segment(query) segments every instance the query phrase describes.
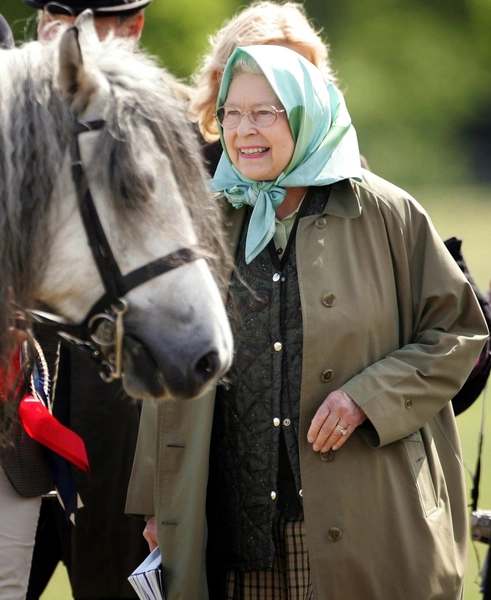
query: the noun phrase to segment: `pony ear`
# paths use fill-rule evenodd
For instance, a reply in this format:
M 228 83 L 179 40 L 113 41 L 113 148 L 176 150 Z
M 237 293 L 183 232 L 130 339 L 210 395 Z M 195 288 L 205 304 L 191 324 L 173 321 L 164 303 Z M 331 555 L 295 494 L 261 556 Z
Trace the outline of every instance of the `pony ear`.
M 74 26 L 65 32 L 60 40 L 59 63 L 59 83 L 60 89 L 64 97 L 69 98 L 73 97 L 77 92 L 80 86 L 79 75 L 80 70 L 83 70 L 83 58 L 79 40 L 79 32 Z
M 0 49 L 10 49 L 15 47 L 14 38 L 10 27 L 4 17 L 0 13 Z
M 84 47 L 91 35 L 90 27 L 87 31 L 84 23 L 90 23 L 84 20 L 80 27 L 73 27 L 64 32 L 60 40 L 59 55 L 59 87 L 63 97 L 69 102 L 72 111 L 75 116 L 82 119 L 101 119 L 109 88 L 108 82 L 94 65 L 89 67 L 84 60 L 84 55 L 81 37 L 83 36 Z M 100 44 L 92 24 L 93 31 L 96 38 L 96 43 Z

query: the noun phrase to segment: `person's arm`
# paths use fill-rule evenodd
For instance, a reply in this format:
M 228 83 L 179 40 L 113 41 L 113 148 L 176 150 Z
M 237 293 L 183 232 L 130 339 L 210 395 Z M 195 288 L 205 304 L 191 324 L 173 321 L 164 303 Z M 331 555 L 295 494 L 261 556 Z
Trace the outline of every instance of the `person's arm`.
M 389 206 L 384 215 L 390 243 L 398 302 L 400 348 L 396 347 L 371 363 L 329 395 L 318 410 L 308 434 L 309 441 L 323 451 L 341 446 L 356 427 L 369 446 L 378 447 L 403 438 L 418 430 L 441 410 L 459 390 L 471 371 L 488 335 L 484 317 L 470 285 L 446 249 L 425 212 L 412 203 L 400 203 L 399 213 Z
M 422 231 L 418 233 L 408 251 L 414 326 L 411 340 L 367 368 L 341 387 L 363 410 L 369 419 L 360 427 L 360 432 L 370 446 L 377 447 L 402 438 L 417 430 L 440 411 L 460 389 L 471 371 L 488 336 L 488 332 L 485 320 L 472 288 L 444 247 L 433 228 L 421 226 Z

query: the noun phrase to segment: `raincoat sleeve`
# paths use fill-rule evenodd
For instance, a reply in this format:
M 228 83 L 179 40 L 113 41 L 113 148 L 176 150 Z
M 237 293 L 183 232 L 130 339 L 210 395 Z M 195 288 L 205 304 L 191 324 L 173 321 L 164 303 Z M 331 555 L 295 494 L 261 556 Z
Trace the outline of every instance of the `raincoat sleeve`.
M 401 347 L 369 366 L 341 387 L 364 411 L 369 419 L 360 427 L 360 433 L 368 444 L 374 447 L 385 445 L 402 438 L 418 430 L 444 407 L 464 384 L 475 363 L 488 336 L 488 329 L 482 312 L 471 286 L 447 250 L 424 210 L 414 210 L 416 203 L 406 203 L 400 214 L 394 211 L 386 221 L 393 259 L 399 306 Z

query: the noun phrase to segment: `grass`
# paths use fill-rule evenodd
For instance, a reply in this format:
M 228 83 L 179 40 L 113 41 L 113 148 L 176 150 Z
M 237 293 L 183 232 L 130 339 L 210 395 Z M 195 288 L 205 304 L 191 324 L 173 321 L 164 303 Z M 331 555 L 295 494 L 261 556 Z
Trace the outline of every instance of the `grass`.
M 62 563 L 59 564 L 52 577 L 47 587 L 39 600 L 68 600 L 73 598 L 71 591 L 66 569 Z
M 468 187 L 447 189 L 441 188 L 408 189 L 412 194 L 428 211 L 440 235 L 444 238 L 455 236 L 463 239 L 463 252 L 471 272 L 476 282 L 481 289 L 487 288 L 491 279 L 491 188 Z M 475 469 L 483 403 L 481 398 L 457 419 L 462 443 L 465 464 L 471 472 Z M 488 417 L 485 427 L 479 507 L 485 509 L 491 509 L 491 459 L 491 417 Z M 465 600 L 483 600 L 475 582 L 478 572 L 478 558 L 483 561 L 487 546 L 477 542 L 474 549 L 470 545 L 466 581 Z M 64 566 L 59 566 L 41 600 L 66 600 L 72 598 Z M 472 480 L 469 473 L 467 480 L 469 493 L 472 486 Z M 491 398 L 491 381 L 488 394 Z

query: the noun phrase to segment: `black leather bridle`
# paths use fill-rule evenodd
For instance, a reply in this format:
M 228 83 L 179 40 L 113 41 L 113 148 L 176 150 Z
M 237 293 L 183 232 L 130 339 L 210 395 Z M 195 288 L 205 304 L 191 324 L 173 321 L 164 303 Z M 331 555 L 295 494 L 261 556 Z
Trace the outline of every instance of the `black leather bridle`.
M 201 257 L 196 251 L 190 248 L 181 248 L 163 257 L 157 259 L 123 276 L 113 254 L 98 215 L 82 163 L 79 141 L 79 135 L 85 132 L 101 130 L 105 125 L 104 119 L 85 123 L 75 122 L 71 147 L 71 173 L 78 199 L 78 206 L 91 251 L 104 287 L 105 293 L 92 307 L 81 324 L 73 324 L 53 313 L 32 309 L 19 309 L 32 318 L 38 327 L 47 327 L 53 330 L 63 339 L 76 347 L 99 364 L 101 377 L 108 382 L 121 377 L 124 328 L 123 318 L 128 309 L 128 303 L 124 298 L 129 291 L 152 279 Z

